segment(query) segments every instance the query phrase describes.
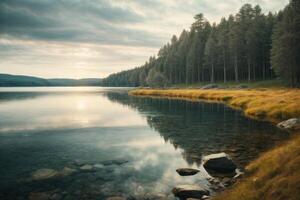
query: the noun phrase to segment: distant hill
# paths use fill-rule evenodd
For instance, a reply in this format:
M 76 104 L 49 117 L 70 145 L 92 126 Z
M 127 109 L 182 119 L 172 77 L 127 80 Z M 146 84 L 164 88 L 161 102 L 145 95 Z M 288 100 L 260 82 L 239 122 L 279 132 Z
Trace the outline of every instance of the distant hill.
M 95 78 L 75 79 L 66 79 L 62 78 L 52 79 L 45 79 L 37 77 L 30 76 L 16 75 L 4 74 L 0 74 L 0 87 L 8 87 L 35 86 L 101 86 L 102 82 L 102 79 Z
M 50 86 L 101 86 L 102 80 L 103 79 L 91 78 L 87 78 L 83 79 L 47 79 L 48 82 Z

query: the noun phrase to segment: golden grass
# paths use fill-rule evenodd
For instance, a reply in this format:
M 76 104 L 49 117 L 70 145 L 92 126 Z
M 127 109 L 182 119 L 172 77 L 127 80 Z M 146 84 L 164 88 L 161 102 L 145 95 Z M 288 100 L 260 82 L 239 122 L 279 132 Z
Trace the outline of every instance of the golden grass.
M 286 143 L 272 150 L 265 153 L 246 167 L 247 176 L 238 183 L 234 185 L 231 189 L 227 190 L 213 198 L 215 200 L 282 200 L 300 200 L 300 136 L 298 135 Z
M 273 149 L 263 154 L 257 159 L 249 164 L 246 168 L 246 176 L 231 188 L 213 198 L 215 200 L 300 200 L 300 132 L 294 135 L 290 140 Z M 189 89 L 164 90 L 146 89 L 140 89 L 129 92 L 132 95 L 141 95 L 190 99 L 216 101 L 224 103 L 232 107 L 243 110 L 247 116 L 253 117 L 274 122 L 278 122 L 293 117 L 300 117 L 300 89 L 259 89 L 237 90 L 211 90 Z
M 237 90 L 212 90 L 190 89 L 168 89 L 164 90 L 160 89 L 138 89 L 130 92 L 131 95 L 154 96 L 164 97 L 181 98 L 190 99 L 215 101 L 222 102 L 232 107 L 243 110 L 245 114 L 250 117 L 253 117 L 274 122 L 278 122 L 289 118 L 296 117 L 300 116 L 300 89 L 259 89 Z

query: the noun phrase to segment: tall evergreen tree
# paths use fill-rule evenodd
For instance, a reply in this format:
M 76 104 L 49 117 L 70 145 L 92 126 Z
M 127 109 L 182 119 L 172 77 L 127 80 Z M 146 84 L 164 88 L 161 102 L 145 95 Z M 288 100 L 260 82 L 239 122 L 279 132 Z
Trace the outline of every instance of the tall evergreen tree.
M 299 54 L 300 50 L 300 0 L 291 0 L 290 4 L 284 9 L 282 18 L 277 24 L 273 35 L 272 62 L 272 66 L 276 73 L 284 79 L 289 84 L 294 87 L 300 84 L 300 58 Z
M 215 82 L 215 71 L 216 61 L 218 57 L 218 52 L 217 44 L 218 44 L 216 32 L 217 30 L 215 29 L 217 29 L 215 24 L 214 23 L 210 35 L 206 43 L 205 50 L 205 54 L 207 62 L 210 67 L 211 70 L 210 71 L 211 75 L 210 80 L 212 83 Z

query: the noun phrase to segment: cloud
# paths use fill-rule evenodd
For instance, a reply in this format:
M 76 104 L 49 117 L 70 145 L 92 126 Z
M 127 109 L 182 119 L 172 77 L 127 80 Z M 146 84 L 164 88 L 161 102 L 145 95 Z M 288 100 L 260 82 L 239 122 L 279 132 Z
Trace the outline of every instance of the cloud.
M 130 9 L 125 9 L 121 7 L 114 6 L 107 1 L 52 0 L 27 1 L 17 0 L 4 0 L 0 2 L 0 35 L 26 39 L 46 40 L 79 42 L 88 42 L 106 44 L 116 43 L 117 44 L 143 45 L 150 46 L 158 46 L 160 42 L 159 38 L 146 31 L 140 30 L 133 30 L 123 25 L 129 24 L 140 23 L 144 21 L 143 16 L 141 16 Z
M 188 29 L 193 20 L 193 16 L 201 12 L 211 21 L 219 21 L 222 16 L 227 16 L 231 13 L 236 13 L 241 5 L 247 0 L 227 0 L 221 2 L 218 0 L 114 0 L 0 0 L 0 71 L 8 73 L 27 74 L 47 77 L 62 76 L 72 77 L 105 76 L 110 73 L 142 65 L 148 57 L 155 54 L 162 45 L 169 41 L 173 34 L 179 35 L 183 29 Z M 250 0 L 246 2 L 262 5 L 264 12 L 275 11 L 283 8 L 289 0 Z

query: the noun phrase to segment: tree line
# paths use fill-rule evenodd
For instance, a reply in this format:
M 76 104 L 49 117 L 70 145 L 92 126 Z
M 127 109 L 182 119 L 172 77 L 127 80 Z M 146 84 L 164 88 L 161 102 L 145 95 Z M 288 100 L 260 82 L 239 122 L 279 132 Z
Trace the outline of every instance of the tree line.
M 272 79 L 272 78 L 279 77 L 291 86 L 299 86 L 300 82 L 300 0 L 291 0 L 289 4 L 281 11 L 274 13 L 263 14 L 259 5 L 253 6 L 249 3 L 242 6 L 237 14 L 222 18 L 218 24 L 208 22 L 202 13 L 195 16 L 195 20 L 189 30 L 183 30 L 179 37 L 174 35 L 169 43 L 168 43 L 161 48 L 156 56 L 151 56 L 145 64 L 139 67 L 129 70 L 113 74 L 103 80 L 103 84 L 107 86 L 148 86 L 159 87 L 182 83 L 188 84 L 202 82 L 252 81 Z

